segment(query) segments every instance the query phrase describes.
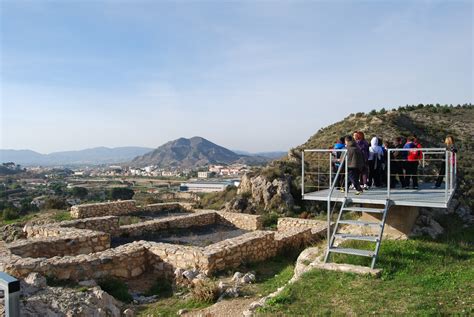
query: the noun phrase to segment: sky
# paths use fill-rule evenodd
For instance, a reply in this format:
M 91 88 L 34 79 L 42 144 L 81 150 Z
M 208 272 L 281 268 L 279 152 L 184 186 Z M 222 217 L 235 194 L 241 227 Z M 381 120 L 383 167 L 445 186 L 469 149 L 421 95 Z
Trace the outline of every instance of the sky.
M 31 149 L 42 153 L 95 147 L 140 146 L 155 147 L 179 137 L 201 136 L 227 148 L 257 152 L 289 149 L 303 143 L 320 128 L 343 119 L 351 113 L 418 103 L 460 104 L 473 102 L 473 20 L 473 1 L 181 1 L 97 1 L 93 0 L 51 1 L 0 0 L 0 149 Z

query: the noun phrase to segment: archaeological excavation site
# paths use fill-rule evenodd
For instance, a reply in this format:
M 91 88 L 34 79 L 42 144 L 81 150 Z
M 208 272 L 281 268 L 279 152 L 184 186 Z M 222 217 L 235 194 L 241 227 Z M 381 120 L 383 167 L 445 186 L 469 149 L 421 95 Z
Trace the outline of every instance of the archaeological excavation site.
M 157 276 L 165 283 L 174 282 L 182 276 L 176 276 L 189 269 L 209 277 L 221 271 L 236 268 L 242 264 L 263 261 L 289 249 L 299 249 L 324 235 L 326 231 L 325 222 L 292 218 L 279 218 L 277 230 L 263 230 L 262 216 L 211 210 L 196 210 L 178 203 L 168 203 L 139 206 L 132 200 L 72 206 L 70 213 L 73 220 L 43 225 L 25 226 L 26 238 L 17 240 L 8 244 L 0 259 L 0 270 L 17 277 L 24 278 L 33 272 L 58 280 L 77 282 L 102 279 L 109 277 L 129 281 L 148 273 Z

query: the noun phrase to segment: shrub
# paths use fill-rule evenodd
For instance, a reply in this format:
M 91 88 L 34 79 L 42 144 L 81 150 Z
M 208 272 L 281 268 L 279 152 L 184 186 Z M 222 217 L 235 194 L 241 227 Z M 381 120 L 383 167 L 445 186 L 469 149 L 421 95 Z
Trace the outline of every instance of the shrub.
M 115 298 L 125 303 L 129 303 L 133 300 L 132 296 L 128 293 L 128 288 L 126 284 L 122 281 L 114 278 L 107 278 L 99 281 L 99 286 L 105 291 L 111 295 Z
M 193 288 L 191 290 L 191 294 L 193 299 L 197 301 L 209 303 L 213 303 L 217 298 L 219 293 L 219 291 L 218 287 L 215 282 L 211 281 L 207 281 L 201 280 L 196 283 L 195 283 Z
M 59 197 L 51 197 L 45 200 L 44 208 L 47 209 L 62 209 L 66 207 L 66 203 L 65 200 Z
M 62 211 L 57 213 L 54 215 L 54 220 L 60 222 L 60 221 L 64 221 L 71 220 L 72 218 L 70 214 L 70 212 L 66 211 Z
M 109 199 L 114 200 L 120 199 L 123 200 L 127 200 L 132 199 L 134 195 L 134 191 L 133 190 L 129 188 L 119 187 L 114 187 L 116 188 L 112 188 L 108 193 L 108 195 Z
M 164 201 L 156 197 L 152 196 L 147 196 L 145 199 L 145 203 L 148 204 L 162 203 Z
M 273 228 L 277 226 L 279 215 L 275 212 L 271 212 L 264 214 L 262 217 L 262 223 L 265 228 Z
M 81 187 L 74 187 L 71 192 L 73 196 L 80 199 L 84 199 L 88 194 L 88 192 L 87 188 Z
M 17 210 L 13 208 L 7 208 L 3 210 L 2 216 L 3 220 L 13 220 L 19 218 L 19 214 Z
M 173 295 L 172 286 L 170 282 L 169 281 L 160 279 L 160 280 L 155 281 L 155 282 L 145 294 L 147 296 L 151 296 L 156 295 L 161 298 L 165 297 L 169 297 Z

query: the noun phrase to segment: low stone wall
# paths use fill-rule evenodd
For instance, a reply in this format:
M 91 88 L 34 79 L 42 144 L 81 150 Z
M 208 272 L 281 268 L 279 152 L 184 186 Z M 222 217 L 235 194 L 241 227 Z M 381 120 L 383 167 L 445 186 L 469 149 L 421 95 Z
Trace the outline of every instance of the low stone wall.
M 230 224 L 238 228 L 246 230 L 259 230 L 263 229 L 263 221 L 262 216 L 258 215 L 253 215 L 241 213 L 228 212 L 224 211 L 214 211 L 220 216 L 217 222 L 224 224 Z
M 179 210 L 186 209 L 179 203 L 176 202 L 172 203 L 159 203 L 136 207 L 138 211 L 155 212 L 157 213 L 171 211 L 178 209 Z
M 311 229 L 311 233 L 313 236 L 313 238 L 320 238 L 325 236 L 327 232 L 327 222 L 325 221 L 309 219 L 304 219 L 287 217 L 283 217 L 278 219 L 277 228 L 278 232 L 286 231 L 290 231 L 296 228 L 307 228 Z
M 279 252 L 283 252 L 291 250 L 300 250 L 306 246 L 310 244 L 313 238 L 313 235 L 310 228 L 295 228 L 284 231 L 280 231 L 275 233 L 275 241 L 277 245 Z
M 277 252 L 277 247 L 274 238 L 274 232 L 270 231 L 255 231 L 234 238 L 225 240 L 211 245 L 204 249 L 204 255 L 207 260 L 202 260 L 205 267 L 204 271 L 209 274 L 228 268 L 235 268 L 245 262 L 253 262 L 262 261 L 268 258 L 275 256 Z
M 259 216 L 218 211 L 201 210 L 185 215 L 158 219 L 119 227 L 119 217 L 112 216 L 82 219 L 41 226 L 24 227 L 30 239 L 17 241 L 7 246 L 8 255 L 4 257 L 0 253 L 0 269 L 19 277 L 25 276 L 31 272 L 37 272 L 60 279 L 80 280 L 110 276 L 121 278 L 133 278 L 148 270 L 154 271 L 164 277 L 172 277 L 176 268 L 188 269 L 195 268 L 208 274 L 212 274 L 221 270 L 238 267 L 241 263 L 262 261 L 272 257 L 283 250 L 300 248 L 326 232 L 326 222 L 322 221 L 291 218 L 280 218 L 278 222 L 278 232 L 255 230 L 261 226 L 261 220 Z M 217 224 L 231 224 L 242 229 L 254 231 L 204 247 L 199 247 L 142 241 L 131 243 L 110 249 L 110 235 L 124 234 L 134 237 L 160 230 L 182 229 L 197 226 Z M 175 209 L 177 205 L 161 204 L 149 207 L 151 211 L 160 210 L 162 206 Z
M 160 272 L 162 264 L 163 265 L 169 268 L 168 269 L 173 271 L 177 268 L 187 269 L 196 268 L 206 272 L 208 262 L 204 254 L 204 248 L 199 247 L 178 245 L 173 244 L 152 242 L 150 245 L 149 252 L 161 260 L 154 265 L 159 265 L 154 268 Z
M 115 216 L 107 216 L 103 217 L 100 217 L 81 219 L 69 221 L 64 221 L 59 223 L 59 227 L 73 227 L 79 229 L 87 229 L 89 230 L 105 232 L 113 235 L 119 231 L 120 224 L 119 223 L 119 217 Z
M 149 265 L 149 261 L 146 243 L 140 241 L 118 247 L 101 252 L 85 255 L 58 257 L 47 259 L 21 258 L 13 256 L 10 263 L 5 266 L 5 271 L 17 277 L 25 277 L 31 272 L 38 272 L 44 275 L 53 277 L 60 280 L 70 280 L 77 281 L 91 279 L 97 279 L 110 276 L 120 278 L 132 278 L 140 275 L 148 269 Z M 164 272 L 165 268 L 163 265 L 161 272 L 163 276 L 172 274 L 172 272 Z M 154 258 L 153 262 L 154 266 L 158 260 Z
M 161 230 L 180 229 L 196 226 L 203 226 L 216 223 L 216 212 L 197 212 L 189 215 L 171 217 L 160 219 L 152 220 L 134 224 L 121 226 L 119 230 L 119 234 L 134 237 L 140 236 L 144 234 Z
M 103 203 L 88 204 L 76 205 L 71 207 L 71 217 L 76 218 L 84 218 L 97 217 L 119 215 L 125 215 L 131 212 L 134 212 L 138 210 L 136 204 L 134 200 L 126 200 L 124 201 L 118 201 Z
M 48 257 L 71 255 L 85 254 L 102 251 L 110 248 L 110 235 L 105 233 L 88 230 L 80 230 L 69 228 L 59 228 L 60 235 L 55 236 L 47 235 L 46 236 L 36 235 L 36 237 L 29 239 L 18 240 L 6 245 L 12 254 L 24 257 Z M 57 232 L 44 230 L 43 233 Z

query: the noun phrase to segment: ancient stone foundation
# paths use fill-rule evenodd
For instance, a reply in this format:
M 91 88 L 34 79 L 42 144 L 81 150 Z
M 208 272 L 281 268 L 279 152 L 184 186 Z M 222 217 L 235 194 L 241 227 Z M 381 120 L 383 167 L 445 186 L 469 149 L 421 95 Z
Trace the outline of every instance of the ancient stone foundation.
M 196 269 L 209 275 L 228 268 L 235 268 L 243 263 L 261 261 L 270 258 L 283 251 L 303 247 L 325 232 L 324 222 L 303 219 L 283 218 L 278 221 L 278 231 L 263 231 L 260 216 L 209 210 L 189 210 L 189 214 L 156 219 L 120 226 L 119 215 L 143 211 L 150 213 L 172 210 L 183 207 L 175 204 L 156 204 L 138 208 L 133 201 L 120 201 L 111 203 L 82 205 L 73 207 L 71 213 L 80 219 L 41 226 L 29 226 L 25 228 L 28 239 L 20 240 L 7 245 L 7 252 L 0 253 L 0 269 L 18 277 L 23 277 L 32 272 L 36 272 L 59 279 L 79 280 L 94 279 L 109 276 L 126 279 L 136 277 L 148 271 L 156 273 L 164 278 L 173 278 L 173 272 L 177 269 Z M 251 231 L 241 235 L 202 247 L 147 241 L 137 241 L 114 248 L 110 248 L 111 237 L 127 236 L 139 238 L 147 234 L 170 230 L 184 230 L 191 227 L 207 226 L 215 224 L 224 224 Z
M 327 222 L 325 221 L 309 219 L 303 219 L 286 217 L 278 218 L 277 229 L 279 231 L 286 231 L 296 229 L 310 229 L 313 238 L 320 238 L 325 236 L 327 232 L 326 233 L 327 227 Z
M 124 201 L 120 201 L 104 203 L 86 204 L 73 206 L 71 209 L 71 216 L 74 218 L 86 218 L 106 216 L 115 215 L 125 215 L 129 213 L 137 211 L 138 209 L 134 200 L 128 200 Z

